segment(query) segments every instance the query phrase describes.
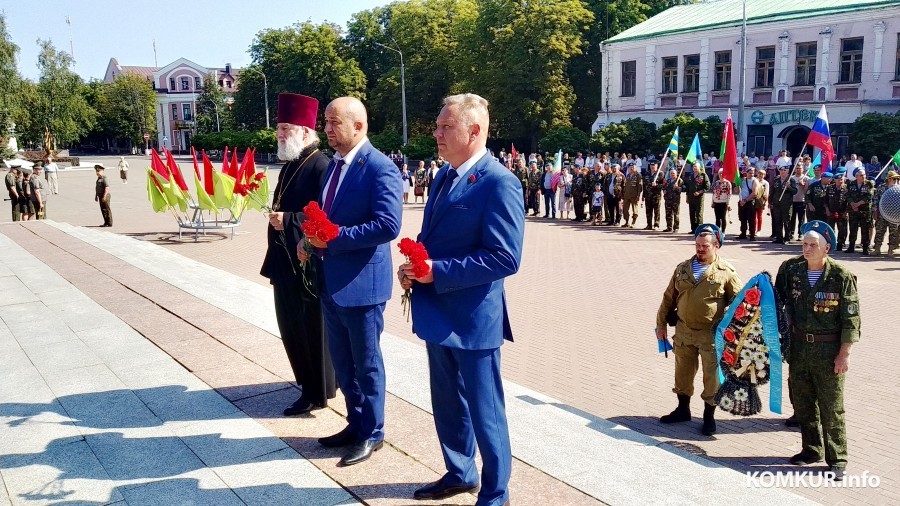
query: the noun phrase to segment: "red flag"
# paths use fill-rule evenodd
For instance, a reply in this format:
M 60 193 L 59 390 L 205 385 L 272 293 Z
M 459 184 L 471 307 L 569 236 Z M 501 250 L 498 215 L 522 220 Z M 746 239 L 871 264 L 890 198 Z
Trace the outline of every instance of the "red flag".
M 512 145 L 511 143 L 511 156 L 514 162 L 518 160 L 518 153 L 515 148 L 513 143 Z
M 232 152 L 232 157 L 229 165 L 227 174 L 237 179 L 238 175 L 239 170 L 237 154 L 238 150 L 236 147 Z
M 201 175 L 199 169 L 196 151 L 195 150 L 193 146 L 191 148 L 191 153 L 194 171 L 198 179 L 201 179 Z
M 224 152 L 221 173 L 228 174 L 229 154 L 229 150 L 228 146 L 226 146 Z
M 205 150 L 201 151 L 204 166 L 203 183 L 207 194 L 211 196 L 214 195 L 214 187 L 213 174 L 214 168 L 212 163 L 205 152 Z
M 720 156 L 723 167 L 723 178 L 734 184 L 740 184 L 740 174 L 738 170 L 736 147 L 733 122 L 730 109 L 723 129 L 722 148 L 720 152 Z
M 175 161 L 174 158 L 167 148 L 165 152 L 167 156 L 168 167 L 178 187 L 183 191 L 188 191 L 188 188 L 179 167 Z
M 161 176 L 168 182 L 169 176 L 169 171 L 163 163 L 155 149 L 151 151 L 151 168 Z

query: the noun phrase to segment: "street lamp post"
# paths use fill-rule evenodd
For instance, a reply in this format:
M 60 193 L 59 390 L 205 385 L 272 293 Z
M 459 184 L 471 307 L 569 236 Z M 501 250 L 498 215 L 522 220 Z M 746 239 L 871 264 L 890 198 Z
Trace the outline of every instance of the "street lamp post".
M 407 117 L 406 108 L 405 85 L 405 67 L 402 53 L 399 48 L 390 47 L 374 41 L 374 44 L 386 49 L 396 52 L 400 55 L 401 71 L 401 96 L 403 139 L 403 146 L 405 147 L 408 143 L 408 136 Z
M 741 34 L 740 72 L 738 119 L 738 138 L 742 143 L 743 150 L 746 152 L 746 142 L 744 136 L 744 117 L 746 77 L 746 68 L 745 64 L 746 50 L 746 25 L 747 21 L 746 10 L 746 0 L 743 3 Z
M 269 129 L 270 127 L 270 115 L 268 102 L 267 79 L 264 73 L 260 70 L 256 68 L 252 67 L 247 67 L 245 70 L 253 71 L 257 73 L 262 76 L 264 83 L 264 101 L 266 120 L 266 128 Z

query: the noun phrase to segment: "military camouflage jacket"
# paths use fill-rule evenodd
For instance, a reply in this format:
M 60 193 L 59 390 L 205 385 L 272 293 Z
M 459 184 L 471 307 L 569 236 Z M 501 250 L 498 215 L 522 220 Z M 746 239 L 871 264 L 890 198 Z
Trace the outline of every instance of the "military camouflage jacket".
M 875 192 L 874 187 L 874 182 L 867 180 L 860 185 L 855 181 L 849 182 L 847 191 L 848 211 L 855 214 L 868 214 L 871 212 L 873 197 Z M 855 212 L 849 204 L 863 201 L 863 203 Z
M 819 179 L 811 183 L 808 188 L 806 199 L 807 199 L 807 203 L 813 207 L 815 212 L 820 212 L 824 213 L 826 195 L 828 187 Z
M 532 171 L 534 172 L 529 172 L 528 179 L 528 190 L 536 190 L 541 188 L 541 183 L 543 172 L 538 170 Z
M 612 196 L 616 198 L 621 198 L 623 194 L 624 176 L 621 172 L 617 173 L 609 172 L 604 179 L 602 188 L 605 194 L 609 194 L 609 189 L 611 181 L 615 178 L 615 182 L 613 185 L 613 189 Z
M 647 177 L 644 181 L 643 195 L 645 200 L 649 199 L 654 200 L 658 199 L 661 195 L 665 181 L 664 176 L 658 171 L 655 173 L 648 173 Z M 654 187 L 654 183 L 656 183 Z
M 666 181 L 663 188 L 664 190 L 664 198 L 666 203 L 669 204 L 678 203 L 681 194 L 684 190 L 684 184 L 681 178 L 676 180 L 670 180 Z
M 684 189 L 688 199 L 698 199 L 702 197 L 705 192 L 709 191 L 711 187 L 710 181 L 705 171 L 701 170 L 695 173 L 686 174 L 684 181 Z M 695 196 L 694 192 L 701 192 L 701 195 Z
M 824 334 L 837 333 L 841 335 L 841 342 L 850 343 L 858 341 L 860 336 L 860 312 L 856 278 L 850 271 L 827 256 L 824 272 L 814 286 L 810 286 L 808 278 L 808 264 L 802 256 L 785 261 L 780 267 L 776 279 L 775 288 L 783 305 L 779 310 L 783 311 L 789 325 L 797 328 L 800 332 L 814 334 Z
M 783 181 L 780 177 L 776 177 L 770 184 L 769 199 L 769 205 L 780 207 L 791 207 L 793 195 L 797 193 L 798 189 L 796 182 L 789 178 Z
M 521 183 L 523 189 L 527 189 L 529 182 L 528 171 L 524 168 L 515 168 L 513 172 Z
M 826 214 L 834 216 L 835 213 L 844 214 L 848 211 L 847 187 L 843 186 L 839 188 L 836 184 L 831 184 L 826 190 L 825 204 Z
M 643 178 L 639 173 L 635 172 L 625 176 L 624 193 L 624 197 L 636 199 L 640 197 L 643 189 Z

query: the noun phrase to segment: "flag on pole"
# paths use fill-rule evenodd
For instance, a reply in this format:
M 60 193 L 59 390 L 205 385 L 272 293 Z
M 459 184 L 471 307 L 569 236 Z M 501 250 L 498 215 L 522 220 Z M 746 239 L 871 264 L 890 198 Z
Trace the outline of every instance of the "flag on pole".
M 193 146 L 191 148 L 191 152 L 192 162 L 195 174 L 199 180 L 200 174 L 197 156 L 197 154 Z
M 679 127 L 676 128 L 670 141 L 667 152 L 672 153 L 673 160 L 677 160 L 678 156 L 679 132 Z
M 690 166 L 693 172 L 692 164 L 699 161 L 702 163 L 702 151 L 700 145 L 699 138 L 699 134 L 695 134 L 694 138 L 688 153 L 685 158 L 686 162 L 691 165 Z
M 220 208 L 231 208 L 233 201 L 233 190 L 235 183 L 235 179 L 225 173 L 219 172 L 213 172 L 213 178 L 215 191 L 213 196 L 216 206 Z
M 831 139 L 826 109 L 824 104 L 823 104 L 808 136 L 807 144 L 818 148 L 822 150 L 821 157 L 821 164 L 824 171 L 830 170 L 832 161 L 834 157 L 834 151 Z
M 813 178 L 815 177 L 814 167 L 821 164 L 821 149 L 816 155 L 811 164 L 808 170 L 807 175 L 808 177 Z M 823 168 L 822 173 L 827 172 Z
M 151 203 L 154 212 L 165 212 L 168 206 L 167 200 L 153 174 L 152 169 L 147 168 L 147 185 L 148 199 Z
M 723 178 L 733 183 L 734 186 L 739 186 L 741 182 L 740 170 L 738 168 L 734 127 L 730 108 L 729 108 L 723 131 L 722 142 L 720 152 L 720 160 L 723 164 Z
M 223 173 L 228 174 L 229 158 L 229 150 L 228 146 L 225 146 L 223 157 L 222 167 L 220 172 Z
M 207 194 L 212 195 L 215 193 L 214 189 L 214 185 L 213 176 L 214 168 L 212 163 L 205 152 L 205 150 L 201 151 L 204 166 L 203 181 L 205 190 Z
M 211 196 L 206 192 L 204 187 L 201 183 L 198 172 L 195 172 L 195 186 L 197 193 L 197 200 L 199 209 L 214 212 L 218 212 L 215 202 Z
M 892 160 L 894 165 L 900 167 L 900 149 L 898 149 L 898 151 L 893 155 Z
M 188 188 L 179 167 L 175 161 L 173 156 L 167 148 L 165 151 L 167 158 L 167 163 L 170 173 L 176 184 L 181 191 L 188 191 Z
M 511 144 L 511 157 L 514 163 L 518 160 L 518 152 L 517 152 L 515 147 L 514 144 Z
M 158 154 L 155 149 L 151 151 L 151 167 L 153 171 L 157 173 L 161 176 L 167 181 L 169 177 L 169 171 L 160 159 Z
M 561 171 L 562 165 L 562 159 L 563 155 L 562 150 L 561 148 L 556 155 L 553 168 L 555 172 L 557 172 Z

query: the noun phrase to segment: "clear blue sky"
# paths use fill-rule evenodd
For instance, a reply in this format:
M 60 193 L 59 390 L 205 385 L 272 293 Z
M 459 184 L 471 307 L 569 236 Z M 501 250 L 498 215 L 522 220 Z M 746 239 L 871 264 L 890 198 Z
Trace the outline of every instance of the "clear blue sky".
M 296 22 L 310 20 L 315 23 L 327 20 L 345 27 L 353 13 L 389 3 L 384 0 L 267 0 L 259 1 L 217 0 L 180 0 L 163 2 L 119 0 L 0 0 L 0 10 L 5 12 L 8 29 L 14 42 L 20 47 L 18 66 L 22 76 L 33 79 L 38 78 L 36 40 L 49 38 L 59 50 L 70 51 L 70 41 L 66 15 L 70 19 L 75 58 L 75 71 L 87 80 L 91 78 L 102 79 L 110 58 L 115 56 L 121 65 L 154 66 L 153 39 L 155 38 L 159 67 L 182 57 L 208 67 L 222 67 L 228 62 L 238 69 L 250 63 L 248 48 L 254 37 L 261 29 L 286 27 Z

